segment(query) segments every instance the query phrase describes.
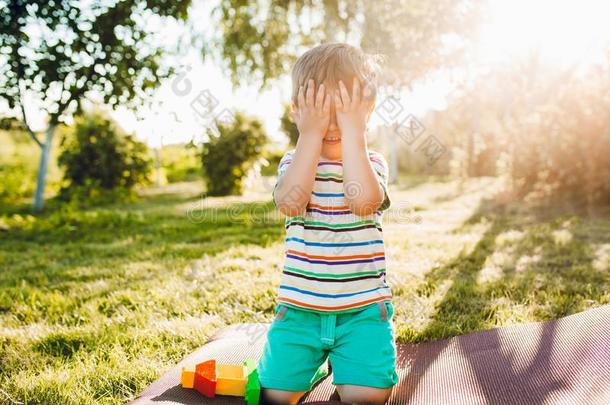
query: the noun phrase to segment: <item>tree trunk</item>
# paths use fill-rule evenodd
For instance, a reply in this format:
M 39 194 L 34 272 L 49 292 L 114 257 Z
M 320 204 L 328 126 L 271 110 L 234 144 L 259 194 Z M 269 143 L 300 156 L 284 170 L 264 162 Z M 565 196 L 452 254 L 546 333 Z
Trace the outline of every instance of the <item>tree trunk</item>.
M 33 208 L 34 212 L 40 212 L 42 209 L 44 201 L 44 192 L 49 158 L 55 129 L 55 125 L 53 124 L 47 128 L 45 142 L 42 147 L 41 156 L 38 170 L 36 190 L 34 198 Z
M 155 148 L 154 150 L 155 162 L 155 183 L 156 187 L 160 187 L 161 185 L 161 167 L 160 152 L 160 148 Z
M 389 126 L 386 125 L 381 128 L 385 132 L 385 136 L 389 139 L 390 145 L 390 156 L 389 179 L 389 184 L 396 184 L 398 181 L 398 170 L 399 166 L 397 149 L 396 140 L 396 132 L 394 131 L 395 127 L 393 123 Z

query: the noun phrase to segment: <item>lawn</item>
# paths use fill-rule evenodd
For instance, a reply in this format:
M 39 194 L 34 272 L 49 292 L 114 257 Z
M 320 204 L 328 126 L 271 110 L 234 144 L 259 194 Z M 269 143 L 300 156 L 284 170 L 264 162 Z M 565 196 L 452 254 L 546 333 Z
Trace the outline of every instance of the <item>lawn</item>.
M 137 203 L 77 211 L 54 209 L 38 217 L 29 216 L 23 206 L 3 206 L 0 211 L 0 403 L 50 404 L 124 403 L 187 354 L 203 343 L 217 329 L 236 322 L 271 321 L 282 261 L 283 218 L 274 209 L 268 190 L 239 197 L 201 199 L 202 184 L 194 182 L 145 191 Z M 498 180 L 483 178 L 464 181 L 415 181 L 392 187 L 393 206 L 384 222 L 390 284 L 395 296 L 397 339 L 402 342 L 422 342 L 515 323 L 551 319 L 610 303 L 610 213 L 586 217 L 547 210 L 540 214 L 527 209 L 521 203 L 501 204 L 491 198 L 500 186 Z

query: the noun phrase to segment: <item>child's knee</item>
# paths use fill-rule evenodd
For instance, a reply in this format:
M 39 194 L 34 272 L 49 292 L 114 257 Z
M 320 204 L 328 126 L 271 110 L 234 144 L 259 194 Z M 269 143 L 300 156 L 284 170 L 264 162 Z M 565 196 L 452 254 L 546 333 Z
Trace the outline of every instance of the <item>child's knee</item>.
M 297 404 L 300 398 L 304 395 L 305 391 L 290 391 L 274 389 L 266 388 L 261 388 L 261 405 L 292 405 Z
M 337 390 L 342 402 L 361 405 L 384 405 L 388 400 L 392 391 L 392 387 L 388 388 L 381 388 L 352 385 L 337 385 Z

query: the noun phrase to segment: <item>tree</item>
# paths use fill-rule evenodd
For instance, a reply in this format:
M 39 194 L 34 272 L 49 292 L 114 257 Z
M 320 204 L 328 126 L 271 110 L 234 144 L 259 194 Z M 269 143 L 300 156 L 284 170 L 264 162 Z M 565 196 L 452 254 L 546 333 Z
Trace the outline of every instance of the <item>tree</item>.
M 33 209 L 38 212 L 42 207 L 46 173 L 51 145 L 57 125 L 80 108 L 81 100 L 91 91 L 103 97 L 104 103 L 113 106 L 119 103 L 125 105 L 141 97 L 158 85 L 161 78 L 170 73 L 160 68 L 158 61 L 164 50 L 147 42 L 146 20 L 155 17 L 185 19 L 190 0 L 128 0 L 117 2 L 91 2 L 68 0 L 52 0 L 43 2 L 35 0 L 7 0 L 0 16 L 0 97 L 8 102 L 9 108 L 18 111 L 30 137 L 42 149 Z M 44 139 L 40 139 L 29 124 L 25 100 L 29 95 L 41 100 L 48 119 Z
M 203 144 L 202 155 L 204 174 L 207 185 L 207 194 L 215 196 L 221 195 L 242 194 L 242 180 L 246 175 L 257 157 L 261 154 L 262 150 L 268 139 L 262 123 L 256 119 L 250 118 L 237 111 L 232 122 L 224 124 L 217 122 L 218 135 L 211 133 L 209 141 Z

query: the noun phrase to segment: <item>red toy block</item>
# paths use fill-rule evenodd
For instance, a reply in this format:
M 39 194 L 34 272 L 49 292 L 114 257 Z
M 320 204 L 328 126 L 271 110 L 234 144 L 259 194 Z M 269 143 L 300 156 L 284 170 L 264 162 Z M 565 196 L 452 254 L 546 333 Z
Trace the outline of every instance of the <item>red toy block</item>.
M 216 360 L 212 359 L 196 365 L 194 383 L 194 388 L 202 394 L 207 397 L 214 397 L 215 395 L 217 379 L 216 378 Z

